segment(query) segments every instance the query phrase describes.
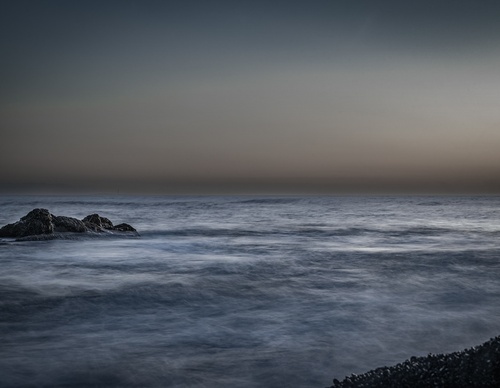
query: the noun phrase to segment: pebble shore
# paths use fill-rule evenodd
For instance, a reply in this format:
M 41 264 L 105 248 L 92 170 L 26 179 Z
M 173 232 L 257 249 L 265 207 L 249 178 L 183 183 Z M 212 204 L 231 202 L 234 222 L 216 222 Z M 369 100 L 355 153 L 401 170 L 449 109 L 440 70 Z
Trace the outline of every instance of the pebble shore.
M 373 388 L 382 387 L 387 388 L 396 387 L 400 388 L 411 387 L 444 387 L 448 388 L 471 387 L 500 387 L 500 335 L 478 346 L 458 352 L 446 354 L 430 354 L 425 357 L 412 357 L 408 360 L 391 367 L 383 367 L 375 369 L 360 375 L 353 375 L 346 377 L 341 381 L 334 379 L 331 388 L 356 387 L 368 387 Z

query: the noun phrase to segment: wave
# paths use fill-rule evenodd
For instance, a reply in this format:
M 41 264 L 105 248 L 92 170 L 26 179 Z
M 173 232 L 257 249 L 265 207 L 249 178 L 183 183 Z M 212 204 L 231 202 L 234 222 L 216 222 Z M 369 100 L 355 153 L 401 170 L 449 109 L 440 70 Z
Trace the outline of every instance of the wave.
M 450 234 L 460 232 L 468 232 L 465 230 L 459 230 L 447 228 L 431 227 L 414 227 L 398 229 L 383 229 L 355 227 L 333 228 L 295 227 L 288 228 L 260 229 L 262 230 L 239 228 L 190 228 L 163 230 L 154 230 L 144 231 L 140 234 L 145 238 L 168 237 L 254 237 L 277 236 L 316 237 L 320 238 L 370 235 L 377 235 L 383 237 L 436 236 Z
M 25 322 L 30 321 L 34 324 L 45 324 L 46 316 L 64 316 L 66 311 L 71 311 L 73 321 L 92 319 L 98 310 L 106 315 L 125 313 L 129 315 L 138 310 L 160 309 L 183 306 L 187 308 L 192 305 L 206 306 L 207 310 L 212 303 L 217 303 L 220 298 L 234 299 L 236 297 L 245 299 L 250 303 L 264 297 L 269 296 L 269 290 L 262 290 L 252 284 L 246 283 L 236 287 L 229 281 L 217 280 L 217 288 L 211 283 L 221 275 L 234 275 L 234 272 L 226 271 L 221 267 L 218 272 L 215 268 L 200 269 L 198 278 L 193 280 L 183 280 L 181 274 L 178 280 L 156 282 L 152 281 L 148 282 L 123 284 L 115 283 L 111 288 L 91 289 L 72 288 L 68 289 L 59 288 L 42 290 L 38 289 L 32 289 L 19 285 L 4 285 L 0 287 L 0 308 L 2 312 L 1 323 L 9 325 L 8 331 L 17 331 L 16 322 Z M 65 324 L 65 320 L 60 320 L 61 325 Z
M 84 233 L 70 233 L 72 232 L 57 233 L 34 235 L 24 237 L 20 237 L 15 239 L 0 241 L 0 245 L 7 245 L 13 242 L 45 241 L 58 240 L 74 240 L 78 241 L 96 239 L 121 239 L 140 238 L 140 234 L 124 233 L 114 233 L 110 231 L 96 232 L 89 231 Z
M 83 241 L 97 239 L 154 239 L 182 237 L 191 238 L 260 238 L 273 237 L 326 239 L 340 237 L 346 238 L 353 237 L 371 236 L 384 239 L 385 238 L 437 237 L 455 234 L 466 235 L 475 231 L 464 229 L 455 229 L 435 227 L 416 227 L 397 229 L 350 227 L 338 228 L 318 227 L 301 227 L 260 229 L 236 228 L 205 228 L 162 229 L 157 229 L 141 231 L 136 235 L 125 233 L 95 233 L 91 232 L 83 233 L 57 233 L 46 235 L 37 235 L 14 239 L 0 239 L 0 246 L 7 245 L 17 242 L 63 240 Z M 500 231 L 481 231 L 480 234 L 495 237 L 500 235 Z
M 419 236 L 435 236 L 447 234 L 452 233 L 460 232 L 460 230 L 447 228 L 433 227 L 409 227 L 411 228 L 406 228 L 399 230 L 395 229 L 386 231 L 386 234 L 392 237 Z
M 417 203 L 417 206 L 443 206 L 444 204 L 443 202 L 435 201 L 425 201 L 427 202 L 423 202 Z
M 253 199 L 248 199 L 236 201 L 235 203 L 248 204 L 286 204 L 295 203 L 303 200 L 303 198 L 255 198 Z

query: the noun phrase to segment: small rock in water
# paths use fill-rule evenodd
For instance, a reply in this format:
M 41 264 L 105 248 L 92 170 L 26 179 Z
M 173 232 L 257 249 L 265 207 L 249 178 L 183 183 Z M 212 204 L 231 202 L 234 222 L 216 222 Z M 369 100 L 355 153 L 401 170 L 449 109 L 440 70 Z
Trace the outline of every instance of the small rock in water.
M 85 225 L 90 229 L 96 231 L 109 230 L 113 230 L 113 226 L 112 222 L 108 219 L 104 217 L 101 217 L 97 214 L 92 214 L 88 216 L 87 216 L 82 220 Z
M 72 217 L 52 215 L 47 209 L 34 209 L 15 223 L 6 225 L 0 229 L 0 237 L 5 237 L 21 239 L 30 239 L 55 238 L 62 233 L 74 233 L 97 232 L 111 231 L 124 232 L 132 232 L 138 236 L 136 229 L 129 225 L 124 223 L 114 226 L 112 222 L 107 218 L 101 217 L 97 214 L 92 214 L 81 220 Z
M 125 232 L 136 232 L 136 231 L 133 227 L 128 224 L 124 223 L 122 223 L 113 227 L 113 230 Z

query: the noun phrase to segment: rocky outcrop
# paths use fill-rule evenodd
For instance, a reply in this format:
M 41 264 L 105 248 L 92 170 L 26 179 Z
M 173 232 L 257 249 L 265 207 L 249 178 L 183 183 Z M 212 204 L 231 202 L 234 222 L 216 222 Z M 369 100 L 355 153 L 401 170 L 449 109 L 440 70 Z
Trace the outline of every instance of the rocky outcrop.
M 122 224 L 116 225 L 113 228 L 113 230 L 117 231 L 126 232 L 137 232 L 133 227 L 128 224 L 124 223 L 120 223 Z
M 5 237 L 21 239 L 33 236 L 56 236 L 62 233 L 81 233 L 92 232 L 96 233 L 111 232 L 131 232 L 135 235 L 139 234 L 134 227 L 124 223 L 114 226 L 108 218 L 102 217 L 97 214 L 92 214 L 81 220 L 75 218 L 64 216 L 56 216 L 52 214 L 46 209 L 34 209 L 15 223 L 6 225 L 0 229 L 0 237 Z
M 500 387 L 500 337 L 496 337 L 478 346 L 463 351 L 446 354 L 430 354 L 425 357 L 412 357 L 404 362 L 390 367 L 379 368 L 360 375 L 352 375 L 341 381 L 334 379 L 334 384 L 331 388 L 355 387 L 386 388 L 402 388 L 439 387 L 459 388 L 464 387 Z
M 108 219 L 104 217 L 101 217 L 97 214 L 92 214 L 87 216 L 82 220 L 86 227 L 93 231 L 112 230 L 113 226 L 112 222 Z
M 13 224 L 9 224 L 0 229 L 0 237 L 23 237 L 33 235 L 49 234 L 54 233 L 54 225 L 52 221 L 52 216 L 47 209 L 34 209 L 25 216 L 23 217 L 17 222 Z
M 60 232 L 64 233 L 65 232 L 82 233 L 87 231 L 87 228 L 83 221 L 81 221 L 75 218 L 64 216 L 52 216 L 54 227 L 54 232 Z

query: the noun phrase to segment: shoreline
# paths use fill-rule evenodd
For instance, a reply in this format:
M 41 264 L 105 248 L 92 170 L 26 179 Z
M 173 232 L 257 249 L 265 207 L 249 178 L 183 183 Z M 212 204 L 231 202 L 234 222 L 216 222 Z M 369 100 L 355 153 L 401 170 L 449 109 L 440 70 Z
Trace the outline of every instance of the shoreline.
M 382 388 L 429 387 L 500 387 L 500 335 L 479 345 L 461 351 L 444 354 L 431 354 L 421 357 L 413 357 L 394 366 L 377 368 L 359 375 L 354 374 L 347 376 L 341 381 L 334 379 L 331 388 L 358 387 Z

